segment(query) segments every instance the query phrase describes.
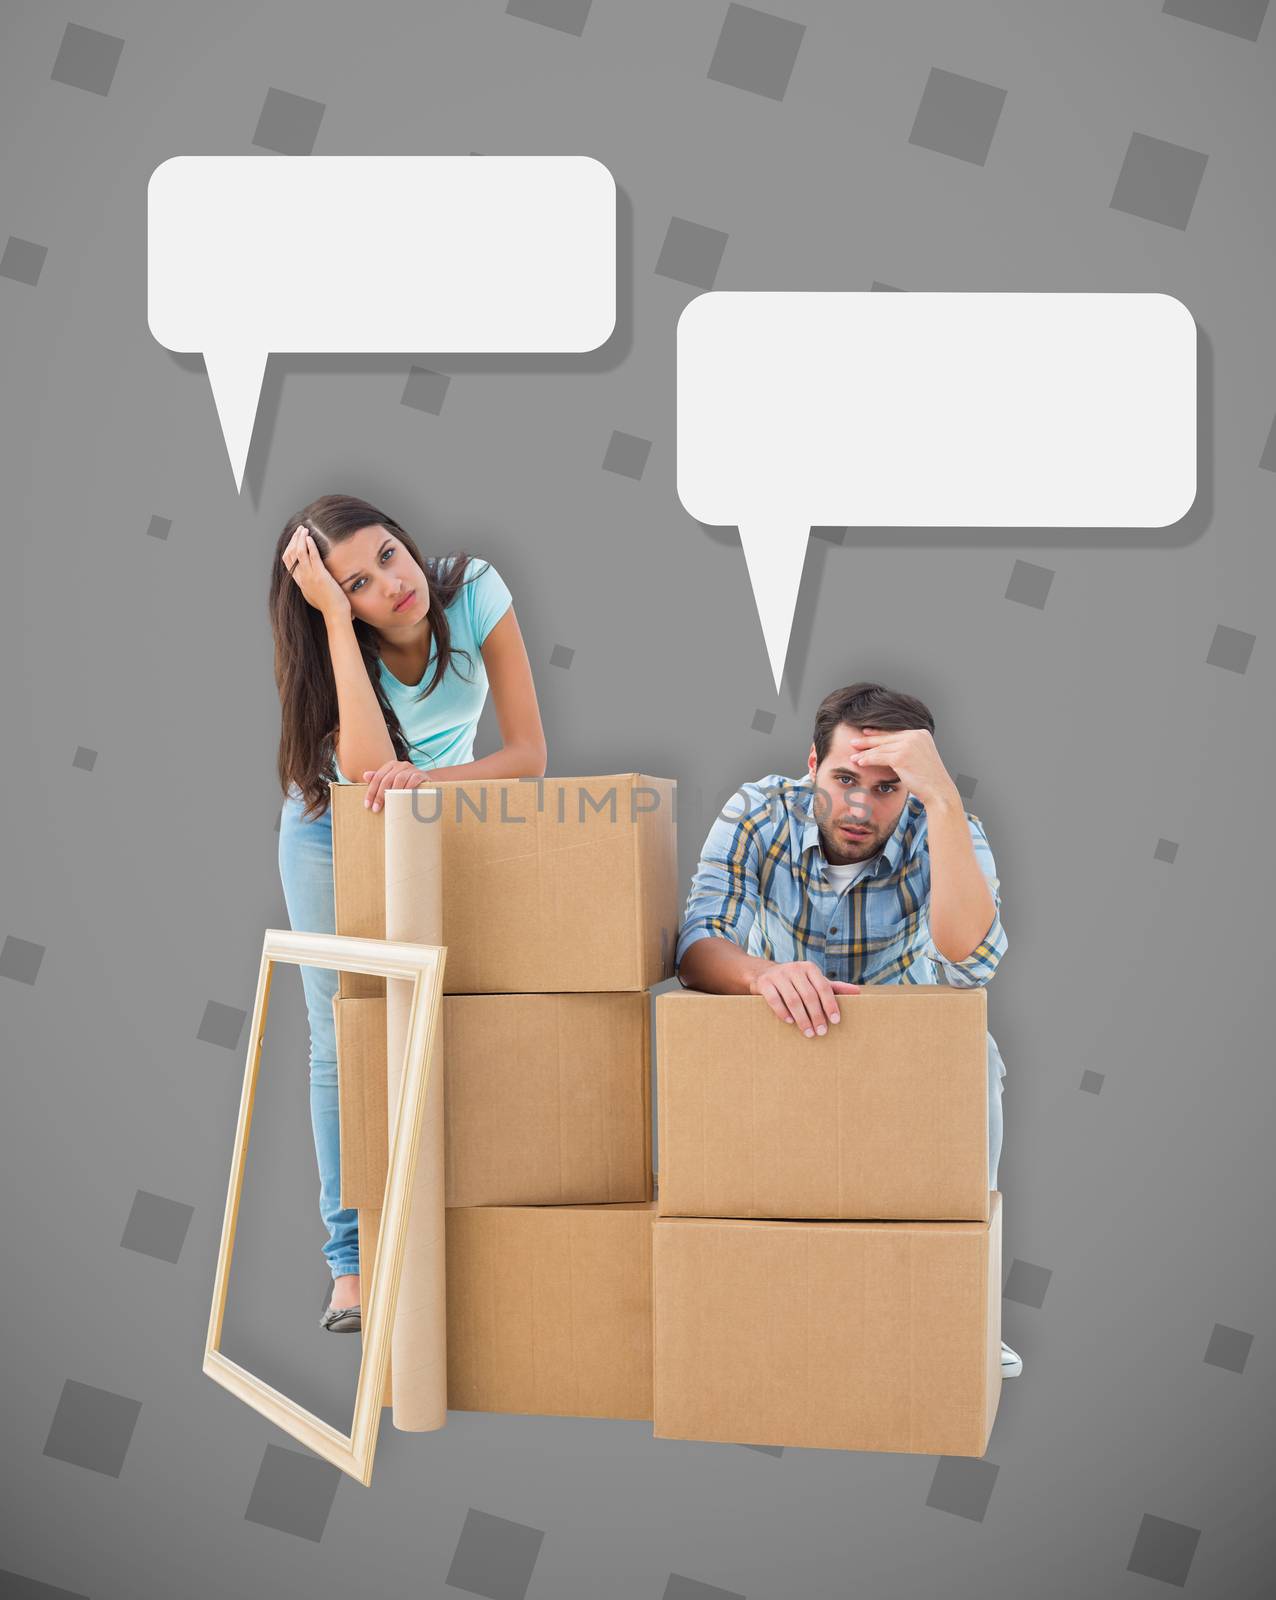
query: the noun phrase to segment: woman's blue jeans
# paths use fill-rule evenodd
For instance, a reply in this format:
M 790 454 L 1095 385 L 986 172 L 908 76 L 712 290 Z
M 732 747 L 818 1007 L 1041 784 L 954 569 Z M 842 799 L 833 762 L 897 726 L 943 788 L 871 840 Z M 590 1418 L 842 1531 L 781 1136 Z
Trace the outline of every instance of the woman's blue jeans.
M 329 1236 L 324 1252 L 333 1277 L 359 1272 L 358 1211 L 341 1206 L 339 1114 L 335 1027 L 332 1001 L 337 989 L 337 971 L 303 966 L 301 972 L 310 1029 L 310 1110 L 320 1178 L 320 1211 Z M 294 932 L 335 933 L 332 833 L 330 807 L 320 817 L 303 821 L 303 801 L 294 792 L 285 800 L 280 821 L 278 862 L 289 920 Z

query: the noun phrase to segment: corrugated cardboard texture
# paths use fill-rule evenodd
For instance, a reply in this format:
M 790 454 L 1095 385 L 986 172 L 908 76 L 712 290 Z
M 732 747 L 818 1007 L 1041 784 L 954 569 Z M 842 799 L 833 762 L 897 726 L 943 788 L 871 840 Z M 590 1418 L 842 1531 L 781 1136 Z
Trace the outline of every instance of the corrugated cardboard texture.
M 655 1349 L 654 1433 L 660 1437 L 785 1446 L 979 1456 L 985 1452 L 1000 1392 L 1000 1195 L 994 1195 L 988 1223 L 800 1222 L 660 1218 L 653 1240 Z
M 330 789 L 334 867 L 335 933 L 357 937 L 386 938 L 384 881 L 385 837 L 384 812 L 375 814 L 363 805 L 368 785 L 333 785 Z M 344 998 L 385 995 L 385 978 L 377 976 L 343 972 L 339 974 L 338 996 Z
M 405 1431 L 428 1431 L 446 1426 L 446 1321 L 444 1187 L 444 1056 L 447 1019 L 439 1017 L 429 1062 L 426 1096 L 408 1204 L 407 1230 L 392 1335 L 393 1423 Z M 442 866 L 439 834 L 412 826 L 410 792 L 392 790 L 386 801 L 386 937 L 391 940 L 430 945 L 441 945 Z M 401 978 L 386 979 L 387 1104 L 391 1122 L 398 1116 L 415 985 Z
M 645 1202 L 651 1198 L 650 1011 L 647 993 L 451 996 L 446 1001 L 446 1192 L 448 1206 L 551 1205 Z
M 601 1204 L 651 1199 L 650 1010 L 646 993 L 612 994 L 448 996 L 443 1006 L 446 1205 L 451 1206 Z M 387 1152 L 384 1000 L 336 998 L 343 1206 L 379 1207 L 384 1192 Z
M 447 993 L 599 992 L 646 989 L 670 977 L 679 911 L 673 781 L 636 774 L 597 777 L 442 784 L 417 793 L 416 826 L 441 828 L 443 838 L 445 983 Z M 336 924 L 337 932 L 384 937 L 384 913 L 379 901 L 384 877 L 384 816 L 363 806 L 366 785 L 332 786 Z M 375 980 L 342 977 L 341 996 L 375 993 Z
M 336 996 L 333 1000 L 338 1070 L 341 1191 L 342 1206 L 381 1210 L 388 1167 L 386 1007 L 385 998 Z
M 602 1207 L 457 1208 L 447 1211 L 447 1312 L 448 1404 L 455 1409 L 531 1414 L 647 1419 L 652 1415 L 651 1239 L 656 1207 L 651 1203 Z
M 808 1038 L 776 1017 L 761 997 L 674 992 L 655 999 L 661 1214 L 729 1218 L 931 1219 L 986 1220 L 988 1212 L 986 995 L 983 988 L 883 985 L 841 997 L 841 1020 L 823 1037 Z

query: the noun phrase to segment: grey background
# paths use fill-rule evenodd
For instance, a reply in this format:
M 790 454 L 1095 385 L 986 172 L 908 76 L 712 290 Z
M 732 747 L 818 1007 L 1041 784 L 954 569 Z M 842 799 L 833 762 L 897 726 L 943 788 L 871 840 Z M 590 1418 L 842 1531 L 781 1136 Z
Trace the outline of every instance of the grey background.
M 1263 1010 L 1270 941 L 1271 516 L 1276 495 L 1272 156 L 1275 26 L 1259 0 L 1039 0 L 878 4 L 768 0 L 760 22 L 711 0 L 479 0 L 466 4 L 58 5 L 8 0 L 0 61 L 5 572 L 0 597 L 6 809 L 0 1003 L 5 1038 L 3 1351 L 7 1402 L 0 1565 L 8 1592 L 102 1597 L 486 1593 L 534 1600 L 1131 1595 L 1183 1584 L 1201 1595 L 1259 1595 L 1272 1554 L 1271 1048 Z M 993 842 L 1010 944 L 989 1008 L 1006 1063 L 1006 1337 L 1024 1354 L 983 1462 L 654 1442 L 646 1425 L 457 1414 L 434 1436 L 383 1430 L 372 1490 L 338 1479 L 199 1373 L 260 932 L 285 918 L 276 874 L 275 703 L 264 601 L 272 543 L 289 513 L 333 488 L 367 495 L 438 551 L 464 546 L 493 559 L 510 583 L 535 667 L 554 774 L 644 770 L 680 780 L 685 872 L 717 803 L 743 778 L 802 769 L 814 704 L 830 686 L 869 677 L 918 693 L 937 715 L 939 748 Z M 674 495 L 674 328 L 695 287 L 670 271 L 728 288 L 1165 290 L 1184 300 L 1201 328 L 1202 496 L 1180 527 L 1140 532 L 821 530 L 811 543 L 784 693 L 775 696 L 736 534 L 692 523 Z M 272 358 L 243 496 L 236 495 L 199 356 L 173 356 L 152 342 L 145 322 L 145 182 L 171 153 L 586 152 L 608 163 L 620 186 L 620 326 L 607 348 L 583 358 Z M 307 1185 L 304 1052 L 296 1052 L 263 1146 Z M 324 1289 L 317 1219 L 300 1207 L 299 1291 L 312 1297 L 294 1355 L 303 1369 Z M 320 216 L 295 255 L 370 246 Z

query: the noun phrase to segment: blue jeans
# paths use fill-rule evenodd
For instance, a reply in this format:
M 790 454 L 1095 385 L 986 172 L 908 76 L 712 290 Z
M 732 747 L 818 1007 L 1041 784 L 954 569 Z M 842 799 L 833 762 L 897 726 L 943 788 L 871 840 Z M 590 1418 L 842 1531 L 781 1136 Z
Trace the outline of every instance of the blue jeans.
M 995 1039 L 989 1032 L 987 1036 L 988 1058 L 988 1127 L 989 1149 L 989 1189 L 996 1189 L 998 1185 L 998 1170 L 1003 1141 L 1002 1082 L 1006 1070 Z
M 320 1211 L 329 1236 L 323 1250 L 333 1277 L 359 1272 L 358 1211 L 341 1206 L 338 1084 L 333 999 L 337 989 L 336 971 L 302 966 L 301 972 L 310 1029 L 310 1112 L 320 1180 Z M 289 920 L 294 932 L 335 933 L 332 833 L 330 808 L 313 820 L 302 820 L 303 801 L 293 793 L 285 800 L 280 820 L 278 862 Z

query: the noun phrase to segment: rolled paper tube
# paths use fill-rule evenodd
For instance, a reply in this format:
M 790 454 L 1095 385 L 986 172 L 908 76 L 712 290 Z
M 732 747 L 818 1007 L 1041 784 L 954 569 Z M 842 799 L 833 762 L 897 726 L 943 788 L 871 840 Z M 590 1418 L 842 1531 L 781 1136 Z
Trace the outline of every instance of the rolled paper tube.
M 447 1403 L 445 1273 L 444 1147 L 442 1022 L 440 1017 L 431 1060 L 422 1131 L 411 1192 L 406 1245 L 391 1344 L 393 1423 L 403 1431 L 430 1431 L 446 1425 Z M 390 790 L 385 793 L 385 895 L 387 940 L 434 945 L 442 944 L 442 829 L 429 820 L 438 816 L 437 796 L 422 790 Z M 387 979 L 387 1100 L 391 1130 L 395 1121 L 401 1087 L 413 984 L 407 980 Z

